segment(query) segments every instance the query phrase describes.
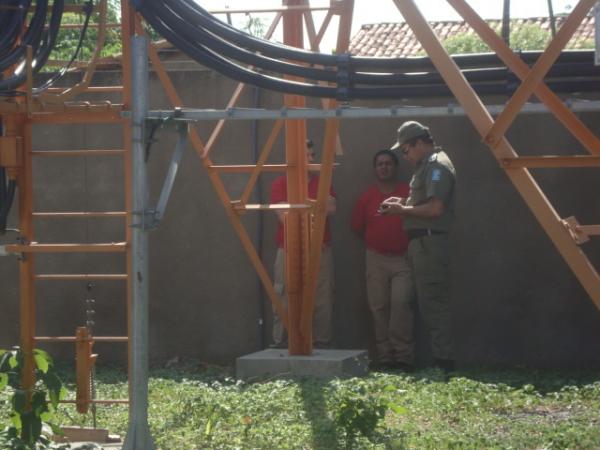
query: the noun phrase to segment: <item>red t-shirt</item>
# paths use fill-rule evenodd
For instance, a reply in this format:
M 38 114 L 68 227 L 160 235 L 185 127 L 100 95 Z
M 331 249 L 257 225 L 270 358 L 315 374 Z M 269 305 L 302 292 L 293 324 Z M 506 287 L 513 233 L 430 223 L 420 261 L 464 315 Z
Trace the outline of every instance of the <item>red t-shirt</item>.
M 271 194 L 270 203 L 274 204 L 287 202 L 287 176 L 281 176 L 274 180 L 271 186 Z M 316 175 L 311 175 L 308 184 L 308 197 L 311 199 L 316 199 L 318 191 L 319 177 Z M 278 247 L 283 248 L 284 246 L 284 230 L 283 223 L 279 222 L 276 234 L 276 243 Z M 327 218 L 325 225 L 324 240 L 325 245 L 331 243 L 331 235 L 329 221 Z M 331 186 L 330 189 L 330 196 L 337 197 Z
M 404 254 L 408 246 L 408 238 L 403 226 L 403 220 L 401 216 L 397 215 L 380 215 L 377 211 L 382 201 L 392 196 L 408 198 L 410 188 L 407 183 L 398 183 L 393 192 L 387 194 L 381 193 L 377 185 L 373 185 L 365 192 L 361 196 L 358 200 L 355 206 L 352 214 L 351 225 L 356 232 L 364 236 L 365 241 L 368 248 L 382 254 L 387 254 L 400 255 Z

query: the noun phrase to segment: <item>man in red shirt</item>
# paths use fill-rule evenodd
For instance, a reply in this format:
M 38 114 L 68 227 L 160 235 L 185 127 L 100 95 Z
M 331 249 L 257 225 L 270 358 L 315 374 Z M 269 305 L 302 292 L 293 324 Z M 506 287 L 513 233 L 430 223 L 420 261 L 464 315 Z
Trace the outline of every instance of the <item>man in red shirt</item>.
M 326 220 L 323 246 L 315 296 L 313 323 L 313 344 L 315 348 L 324 348 L 330 345 L 332 334 L 331 330 L 332 326 L 333 290 L 334 285 L 333 270 L 333 258 L 331 248 L 331 234 L 329 220 Z M 287 307 L 288 300 L 285 291 L 285 265 L 284 232 L 283 222 L 285 212 L 277 211 L 279 221 L 276 236 L 277 252 L 274 267 L 274 287 L 276 292 L 281 295 L 282 302 Z M 271 186 L 270 204 L 287 203 L 287 176 L 281 176 L 274 180 Z M 283 325 L 274 310 L 273 323 L 273 346 L 279 348 L 287 348 L 287 334 Z M 318 191 L 319 175 L 309 174 L 308 185 L 308 198 L 316 199 Z M 327 214 L 331 215 L 335 212 L 336 206 L 335 193 L 331 187 L 327 207 Z M 312 141 L 307 139 L 307 157 L 308 163 L 312 163 L 315 155 Z
M 381 150 L 374 155 L 373 164 L 376 181 L 358 200 L 353 211 L 351 224 L 354 231 L 363 236 L 366 244 L 366 278 L 368 303 L 373 318 L 379 367 L 411 370 L 414 358 L 413 323 L 414 318 L 411 273 L 404 255 L 408 246 L 408 236 L 404 230 L 401 216 L 381 215 L 378 210 L 382 201 L 392 196 L 406 198 L 409 194 L 409 184 L 397 181 L 398 158 L 391 150 Z

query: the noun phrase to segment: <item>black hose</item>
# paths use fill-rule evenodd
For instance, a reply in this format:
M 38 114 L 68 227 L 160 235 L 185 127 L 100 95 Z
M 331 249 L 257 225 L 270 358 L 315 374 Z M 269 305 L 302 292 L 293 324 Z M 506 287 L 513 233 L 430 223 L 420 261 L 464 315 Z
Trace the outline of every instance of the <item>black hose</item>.
M 35 11 L 28 27 L 24 34 L 20 44 L 12 49 L 7 55 L 0 59 L 0 72 L 4 72 L 19 61 L 26 54 L 26 50 L 28 46 L 32 47 L 34 53 L 36 53 L 41 40 L 41 36 L 45 25 L 48 2 L 47 0 L 40 0 L 36 5 Z
M 33 89 L 33 93 L 36 95 L 46 90 L 55 84 L 60 79 L 64 76 L 77 58 L 81 50 L 93 11 L 93 0 L 89 0 L 84 4 L 83 10 L 85 14 L 85 18 L 80 33 L 77 46 L 70 60 L 56 73 L 49 79 L 45 81 L 42 85 Z
M 15 9 L 0 10 L 0 30 L 2 30 L 0 36 L 0 58 L 2 58 L 10 51 L 14 48 L 21 34 L 29 6 L 30 6 L 31 0 L 13 0 L 9 6 Z
M 53 3 L 52 13 L 48 30 L 40 35 L 38 40 L 33 43 L 32 48 L 35 48 L 32 63 L 33 72 L 37 74 L 46 62 L 54 46 L 60 27 L 64 6 L 64 0 L 55 0 Z M 19 86 L 22 85 L 26 78 L 25 64 L 21 64 L 17 69 L 12 76 L 0 81 L 0 92 L 4 95 L 14 95 L 12 91 Z M 34 16 L 38 14 L 38 9 L 43 2 L 47 8 L 47 0 L 40 0 L 36 7 L 36 12 Z M 22 53 L 25 51 L 26 45 L 22 45 L 18 47 Z M 42 30 L 45 20 L 45 11 L 44 13 L 44 20 L 42 23 Z
M 213 17 L 192 0 L 167 0 L 160 2 L 137 0 L 135 4 L 138 10 L 157 31 L 190 57 L 230 78 L 259 87 L 282 92 L 306 96 L 346 99 L 390 99 L 407 98 L 424 95 L 446 95 L 450 92 L 437 72 L 433 68 L 421 74 L 409 73 L 418 67 L 431 66 L 430 58 L 359 58 L 348 55 L 324 55 L 271 43 L 243 33 Z M 464 74 L 478 92 L 504 93 L 514 80 L 495 54 L 479 55 L 459 55 L 454 58 L 456 63 L 469 67 L 485 64 L 493 67 L 474 70 L 463 70 Z M 556 65 L 546 77 L 579 76 L 583 73 L 576 68 Z M 565 60 L 592 61 L 591 52 L 570 55 Z M 388 72 L 400 69 L 404 73 L 363 72 L 365 67 L 384 69 Z M 278 58 L 325 66 L 320 68 L 279 61 Z M 537 52 L 523 53 L 525 61 L 535 61 L 541 53 Z M 584 74 L 590 76 L 599 74 L 595 70 L 586 68 Z M 309 80 L 304 82 L 287 79 L 289 75 Z M 331 84 L 323 86 L 316 83 L 322 80 Z M 247 68 L 239 63 L 248 64 L 253 68 Z M 266 75 L 265 71 L 280 75 Z

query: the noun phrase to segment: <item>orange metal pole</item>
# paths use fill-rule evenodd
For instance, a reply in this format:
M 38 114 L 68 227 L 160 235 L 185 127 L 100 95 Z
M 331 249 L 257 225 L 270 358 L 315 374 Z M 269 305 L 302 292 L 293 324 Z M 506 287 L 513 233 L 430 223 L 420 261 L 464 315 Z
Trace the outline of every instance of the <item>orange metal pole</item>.
M 284 217 L 285 241 L 286 291 L 288 298 L 288 332 L 289 354 L 294 355 L 309 355 L 312 351 L 312 329 L 304 330 L 300 328 L 303 298 L 304 298 L 306 263 L 309 252 L 308 234 L 309 218 L 305 211 L 291 210 Z M 286 173 L 287 179 L 287 201 L 292 204 L 305 204 L 308 200 L 307 161 L 306 152 L 306 122 L 302 120 L 287 120 L 285 134 L 286 154 L 286 161 L 289 166 Z M 304 48 L 302 13 L 295 11 L 285 11 L 283 18 L 283 39 L 285 45 Z M 285 94 L 284 99 L 285 106 L 291 108 L 298 108 L 306 106 L 304 97 Z M 302 6 L 303 0 L 283 0 L 284 6 Z
M 310 248 L 307 279 L 301 318 L 301 328 L 303 333 L 307 333 L 312 327 L 317 280 L 320 266 L 322 246 L 327 218 L 327 204 L 332 177 L 336 149 L 339 145 L 339 120 L 327 120 L 326 125 L 318 193 L 314 213 L 314 221 L 310 241 Z M 349 44 L 351 29 L 354 0 L 345 0 L 339 9 L 340 15 L 336 52 L 341 54 L 347 51 Z M 324 101 L 324 106 L 330 108 L 336 108 L 338 103 L 334 100 Z M 307 29 L 312 28 L 307 21 Z
M 465 0 L 447 0 L 455 9 L 500 58 L 522 81 L 530 74 L 530 67 L 518 57 L 506 44 L 498 34 L 469 6 Z M 564 103 L 555 93 L 548 88 L 542 80 L 535 90 L 535 94 L 555 115 L 564 126 L 571 131 L 578 141 L 592 154 L 600 155 L 600 141 Z
M 505 171 L 527 204 L 596 305 L 600 308 L 600 277 L 586 256 L 573 239 L 560 218 L 531 175 L 525 168 Z M 494 122 L 491 116 L 458 68 L 442 46 L 433 31 L 412 0 L 394 0 L 396 5 L 423 46 L 438 71 L 464 109 L 473 124 L 481 136 L 485 136 L 491 128 Z M 503 136 L 498 145 L 490 150 L 499 161 L 505 158 L 513 158 L 518 155 Z

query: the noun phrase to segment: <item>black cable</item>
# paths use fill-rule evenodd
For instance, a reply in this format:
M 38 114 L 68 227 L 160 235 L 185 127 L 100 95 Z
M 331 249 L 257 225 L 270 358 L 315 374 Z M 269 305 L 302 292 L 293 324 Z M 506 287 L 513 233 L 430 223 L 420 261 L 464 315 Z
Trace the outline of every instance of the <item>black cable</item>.
M 27 28 L 19 45 L 13 48 L 7 55 L 0 59 L 0 72 L 3 72 L 20 61 L 26 53 L 27 46 L 31 46 L 35 54 L 40 43 L 46 19 L 48 4 L 48 0 L 39 0 L 36 4 L 35 11 L 28 27 Z
M 41 35 L 39 40 L 32 45 L 35 49 L 32 64 L 32 69 L 34 73 L 38 73 L 46 62 L 53 48 L 60 29 L 64 7 L 64 0 L 54 0 L 52 9 L 52 13 L 48 30 Z M 4 95 L 15 96 L 14 89 L 23 84 L 26 79 L 26 69 L 25 60 L 23 60 L 20 65 L 14 72 L 12 76 L 0 81 L 0 95 Z M 47 8 L 47 0 L 40 0 L 36 7 L 36 14 L 39 7 L 44 1 Z M 23 49 L 27 47 L 20 46 L 19 48 Z M 42 22 L 42 30 L 44 24 Z
M 31 0 L 13 0 L 9 6 L 11 9 L 2 10 L 0 18 L 0 28 L 1 32 L 0 37 L 0 58 L 3 58 L 8 52 L 14 48 L 22 32 L 28 9 L 31 3 Z
M 83 7 L 83 11 L 85 15 L 84 23 L 81 29 L 77 46 L 72 56 L 65 66 L 64 66 L 55 74 L 51 78 L 47 80 L 40 86 L 33 89 L 33 93 L 36 95 L 46 90 L 52 86 L 61 78 L 65 75 L 77 58 L 81 50 L 93 11 L 93 0 L 88 0 Z

